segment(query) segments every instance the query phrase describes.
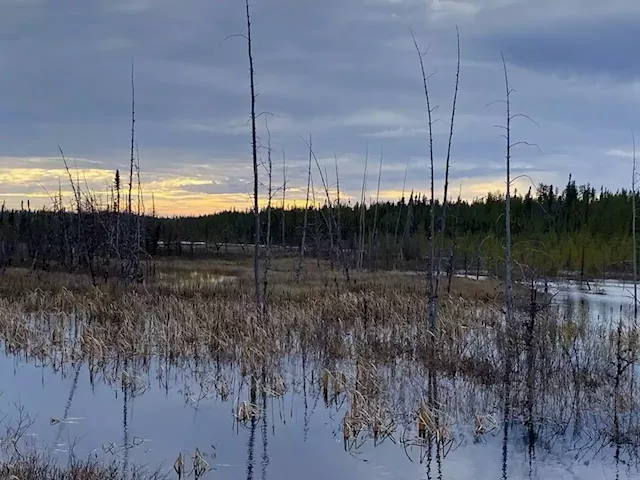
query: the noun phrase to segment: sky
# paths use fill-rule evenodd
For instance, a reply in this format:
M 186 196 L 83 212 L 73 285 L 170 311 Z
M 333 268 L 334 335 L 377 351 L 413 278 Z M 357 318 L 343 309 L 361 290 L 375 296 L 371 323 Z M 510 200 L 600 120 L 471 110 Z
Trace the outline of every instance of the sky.
M 506 60 L 512 92 L 512 126 L 512 142 L 529 142 L 512 148 L 512 174 L 519 193 L 542 182 L 563 187 L 570 173 L 577 182 L 615 189 L 630 187 L 632 174 L 632 129 L 640 129 L 639 33 L 640 2 L 633 0 L 307 0 L 251 0 L 252 28 L 257 94 L 261 203 L 266 202 L 268 130 L 271 138 L 274 202 L 282 202 L 283 155 L 287 163 L 287 203 L 305 204 L 309 135 L 323 175 L 335 196 L 337 162 L 341 199 L 359 200 L 366 165 L 366 197 L 375 199 L 381 158 L 380 199 L 399 199 L 408 167 L 405 190 L 428 193 L 430 180 L 428 120 L 419 62 L 410 31 L 423 51 L 433 111 L 436 190 L 441 195 L 456 70 L 456 25 L 460 33 L 461 64 L 459 92 L 451 154 L 450 195 L 479 199 L 491 191 L 505 191 L 505 143 L 500 126 L 505 124 L 503 53 Z M 131 63 L 135 63 L 136 133 L 146 210 L 150 209 L 152 193 L 158 215 L 202 214 L 234 207 L 242 210 L 252 203 L 250 103 L 244 0 L 0 0 L 0 197 L 10 208 L 29 198 L 32 205 L 46 205 L 59 188 L 70 202 L 72 194 L 58 147 L 62 148 L 74 175 L 103 198 L 117 170 L 129 172 L 131 126 Z M 317 201 L 323 196 L 319 171 L 314 161 L 313 179 Z

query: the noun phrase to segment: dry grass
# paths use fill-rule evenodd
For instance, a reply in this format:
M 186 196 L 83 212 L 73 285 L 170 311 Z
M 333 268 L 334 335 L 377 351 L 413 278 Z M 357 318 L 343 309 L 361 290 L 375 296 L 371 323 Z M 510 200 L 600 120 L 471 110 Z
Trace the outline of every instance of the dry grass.
M 125 476 L 120 465 L 116 462 L 109 464 L 102 464 L 93 460 L 82 461 L 72 460 L 67 466 L 59 466 L 49 458 L 36 454 L 32 454 L 4 462 L 0 467 L 0 478 L 8 480 L 159 480 L 169 478 L 157 472 L 150 472 L 141 468 L 136 468 Z
M 184 388 L 186 402 L 195 403 L 212 398 L 234 401 L 233 418 L 241 425 L 264 414 L 246 388 L 250 379 L 256 390 L 272 398 L 299 391 L 300 382 L 340 418 L 345 448 L 354 449 L 367 440 L 400 442 L 408 449 L 434 441 L 445 450 L 459 444 L 467 431 L 475 441 L 497 433 L 503 396 L 505 357 L 511 359 L 509 424 L 516 429 L 535 428 L 535 439 L 548 443 L 578 426 L 584 434 L 571 446 L 578 451 L 611 442 L 613 417 L 633 412 L 638 388 L 631 371 L 638 353 L 636 336 L 630 328 L 615 329 L 561 316 L 554 308 L 541 309 L 532 325 L 525 310 L 518 312 L 516 324 L 504 328 L 499 282 L 454 278 L 451 295 L 441 294 L 439 325 L 433 343 L 426 324 L 426 281 L 420 274 L 389 272 L 344 274 L 310 262 L 300 283 L 295 280 L 294 267 L 288 259 L 278 259 L 269 277 L 268 317 L 257 318 L 253 301 L 250 266 L 227 262 L 174 260 L 159 264 L 155 283 L 124 289 L 121 285 L 109 284 L 95 288 L 80 277 L 56 273 L 34 275 L 28 271 L 8 270 L 0 287 L 6 293 L 0 301 L 0 333 L 7 351 L 48 362 L 57 367 L 69 361 L 87 361 L 93 379 L 100 377 L 142 395 L 147 386 L 142 379 L 151 368 L 194 369 L 199 392 Z M 628 421 L 624 426 L 627 437 L 640 430 Z M 428 380 L 433 377 L 439 390 L 435 398 Z M 120 360 L 129 359 L 127 371 Z M 300 358 L 306 367 L 299 372 Z

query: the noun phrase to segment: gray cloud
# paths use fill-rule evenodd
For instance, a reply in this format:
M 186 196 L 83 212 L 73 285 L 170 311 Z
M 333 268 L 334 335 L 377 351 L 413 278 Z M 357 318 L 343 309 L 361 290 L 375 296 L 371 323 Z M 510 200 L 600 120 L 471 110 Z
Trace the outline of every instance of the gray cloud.
M 428 189 L 426 114 L 417 57 L 409 32 L 412 27 L 422 47 L 430 46 L 425 60 L 438 122 L 433 125 L 439 163 L 445 154 L 455 66 L 455 24 L 460 26 L 462 54 L 461 87 L 452 158 L 455 181 L 500 184 L 505 146 L 495 125 L 504 123 L 503 105 L 492 102 L 504 96 L 500 50 L 509 62 L 514 111 L 529 114 L 540 126 L 520 118 L 514 125 L 514 138 L 537 143 L 541 147 L 516 149 L 516 174 L 526 173 L 536 181 L 564 182 L 571 171 L 578 181 L 617 187 L 627 183 L 628 158 L 606 156 L 608 150 L 627 150 L 640 99 L 637 67 L 631 60 L 638 52 L 635 26 L 640 18 L 640 6 L 636 1 L 553 0 L 327 0 L 323 2 L 266 0 L 252 6 L 259 111 L 272 113 L 268 117 L 278 169 L 282 150 L 287 151 L 291 184 L 304 184 L 307 149 L 301 138 L 312 134 L 315 150 L 333 176 L 333 155 L 340 157 L 341 187 L 357 196 L 362 180 L 365 149 L 370 149 L 370 186 L 374 186 L 379 150 L 384 149 L 383 189 L 400 191 L 406 163 L 411 160 L 410 188 Z M 0 92 L 0 157 L 12 159 L 14 168 L 30 168 L 29 157 L 47 157 L 55 166 L 58 143 L 68 155 L 88 159 L 96 168 L 114 169 L 126 164 L 129 153 L 131 57 L 135 58 L 138 138 L 143 167 L 149 175 L 204 172 L 210 184 L 184 186 L 184 191 L 200 193 L 244 193 L 250 152 L 247 48 L 242 38 L 228 36 L 245 32 L 243 2 L 232 0 L 175 2 L 159 0 L 61 3 L 33 1 L 0 3 Z M 260 117 L 260 140 L 266 144 L 266 130 Z

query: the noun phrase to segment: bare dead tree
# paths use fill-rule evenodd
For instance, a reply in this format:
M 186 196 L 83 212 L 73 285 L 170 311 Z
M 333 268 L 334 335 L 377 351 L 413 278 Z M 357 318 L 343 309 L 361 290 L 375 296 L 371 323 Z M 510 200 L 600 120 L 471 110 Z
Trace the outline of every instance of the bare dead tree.
M 637 171 L 635 133 L 632 129 L 632 160 L 633 164 L 632 171 L 632 243 L 633 253 L 632 257 L 633 265 L 633 288 L 634 310 L 633 325 L 630 329 L 629 340 L 629 349 L 631 353 L 631 364 L 636 366 L 637 360 L 638 322 L 638 303 L 637 280 L 638 270 L 637 255 L 636 210 L 636 201 L 637 191 L 636 182 L 638 173 Z M 635 412 L 636 404 L 635 399 L 633 394 L 636 381 L 636 368 L 631 368 L 630 393 L 629 397 L 631 400 L 630 411 Z M 629 421 L 630 422 L 629 429 L 634 428 L 631 424 L 635 415 L 631 415 Z
M 334 158 L 336 178 L 336 210 L 337 212 L 335 216 L 336 222 L 336 232 L 337 246 L 336 244 L 338 261 L 342 263 L 342 265 L 346 280 L 349 281 L 349 267 L 348 263 L 344 258 L 344 252 L 342 236 L 341 211 L 340 182 L 337 154 L 334 154 Z
M 412 189 L 410 196 L 409 201 L 407 205 L 407 215 L 405 220 L 405 224 L 400 244 L 400 258 L 403 262 L 405 258 L 404 253 L 404 248 L 406 240 L 409 236 L 412 223 L 413 219 L 413 213 L 414 193 Z
M 84 233 L 84 219 L 82 201 L 82 193 L 80 184 L 78 180 L 74 180 L 70 170 L 62 148 L 58 146 L 73 192 L 76 205 L 77 217 L 77 230 L 76 249 L 79 250 L 84 257 L 90 272 L 93 284 L 96 285 L 96 279 L 92 259 L 89 253 L 89 249 L 87 243 L 87 239 Z M 38 251 L 36 251 L 33 260 L 33 267 L 35 267 Z
M 131 133 L 130 156 L 130 165 L 127 206 L 127 231 L 126 240 L 127 250 L 126 255 L 128 258 L 127 265 L 124 274 L 129 280 L 139 275 L 139 244 L 135 246 L 136 238 L 135 229 L 133 219 L 133 202 L 132 197 L 134 172 L 135 166 L 135 148 L 136 144 L 135 135 L 135 87 L 134 62 L 132 58 L 131 69 Z
M 418 45 L 415 35 L 411 32 L 414 44 L 419 60 L 422 78 L 428 118 L 430 166 L 431 175 L 430 184 L 430 221 L 429 232 L 430 236 L 429 247 L 430 264 L 429 269 L 428 282 L 428 294 L 429 298 L 427 315 L 429 319 L 429 327 L 432 334 L 435 332 L 435 326 L 434 305 L 436 292 L 434 263 L 435 259 L 435 195 L 434 172 L 433 126 L 432 116 L 433 110 L 431 106 L 428 84 L 429 77 L 426 74 L 424 64 L 424 57 L 427 52 L 423 53 Z
M 311 186 L 312 206 L 312 210 L 314 215 L 314 219 L 313 223 L 314 231 L 315 256 L 316 258 L 317 266 L 320 267 L 320 256 L 322 244 L 319 216 L 320 208 L 315 195 L 315 188 L 314 184 L 313 177 L 311 177 Z
M 334 249 L 334 239 L 333 232 L 334 228 L 333 223 L 333 204 L 330 193 L 327 177 L 323 172 L 316 155 L 313 150 L 312 145 L 303 138 L 303 140 L 309 149 L 319 173 L 323 190 L 325 194 L 325 200 L 327 211 L 327 216 L 316 202 L 315 195 L 315 190 L 313 187 L 313 180 L 311 181 L 312 185 L 313 201 L 314 208 L 318 208 L 327 228 L 330 244 L 330 251 L 333 256 Z M 333 257 L 331 257 L 331 264 L 333 269 Z M 316 219 L 317 217 L 317 211 L 316 213 Z M 317 228 L 320 225 L 316 225 Z
M 131 135 L 130 158 L 130 166 L 129 185 L 128 194 L 127 211 L 129 218 L 129 222 L 131 222 L 132 208 L 132 195 L 133 179 L 135 160 L 134 154 L 135 142 L 135 92 L 134 69 L 134 63 L 132 58 L 131 71 L 131 92 L 132 96 L 131 111 Z M 128 234 L 131 235 L 131 230 Z
M 282 188 L 283 192 L 282 197 L 282 206 L 281 229 L 281 238 L 283 250 L 286 245 L 286 232 L 285 228 L 286 204 L 286 199 L 287 177 L 286 156 L 284 151 L 284 149 L 282 153 L 283 165 L 283 184 Z
M 251 145 L 252 149 L 253 181 L 253 193 L 254 201 L 253 205 L 254 223 L 254 279 L 256 310 L 260 315 L 261 309 L 261 305 L 259 279 L 260 236 L 259 197 L 259 186 L 257 140 L 256 111 L 255 74 L 252 46 L 251 21 L 249 0 L 245 0 L 247 33 L 246 37 L 248 53 L 250 83 L 251 123 Z
M 140 162 L 139 149 L 136 141 L 136 161 L 135 168 L 137 180 L 137 206 L 136 233 L 136 251 L 140 250 L 142 244 L 141 242 L 142 238 L 141 225 L 141 220 L 143 213 L 143 208 L 142 189 L 140 173 Z
M 447 268 L 448 269 L 447 274 L 448 278 L 447 289 L 447 294 L 450 294 L 451 290 L 451 286 L 454 268 L 455 268 L 455 261 L 458 245 L 458 226 L 460 215 L 460 207 L 462 202 L 461 195 L 461 191 L 460 191 L 457 199 L 457 203 L 458 207 L 457 209 L 452 238 L 452 243 L 450 249 L 449 260 Z M 465 275 L 467 274 L 465 267 Z M 466 267 L 466 259 L 465 261 L 465 265 Z
M 512 262 L 511 239 L 511 213 L 510 209 L 511 199 L 511 170 L 510 172 L 511 150 L 512 146 L 511 141 L 511 104 L 510 99 L 512 91 L 509 86 L 508 72 L 505 59 L 501 53 L 504 72 L 506 99 L 506 128 L 504 136 L 506 143 L 506 184 L 505 207 L 506 253 L 505 289 L 506 327 L 511 329 L 512 311 Z
M 397 241 L 398 233 L 401 217 L 402 211 L 400 210 L 397 217 L 394 235 L 394 239 L 393 244 L 395 249 L 398 246 Z M 405 191 L 406 185 L 406 181 L 409 168 L 409 159 L 406 166 L 403 183 L 401 198 L 404 202 Z M 401 254 L 401 249 L 399 249 L 399 257 Z
M 114 203 L 115 214 L 116 218 L 115 235 L 115 253 L 120 260 L 121 254 L 121 236 L 120 238 L 121 230 L 121 223 L 120 219 L 121 209 L 121 182 L 120 173 L 117 168 L 115 176 L 114 185 L 116 197 Z
M 459 87 L 460 67 L 460 37 L 458 28 L 456 26 L 457 44 L 457 64 L 455 85 L 453 98 L 447 151 L 445 163 L 444 193 L 443 198 L 441 219 L 439 248 L 435 262 L 436 266 L 435 281 L 430 316 L 431 314 L 430 322 L 431 328 L 435 330 L 437 324 L 438 308 L 438 298 L 440 271 L 440 267 L 445 239 L 446 229 L 446 218 L 448 202 L 449 173 L 450 169 L 450 161 L 455 121 L 456 107 Z
M 363 179 L 360 203 L 360 215 L 359 238 L 359 242 L 357 266 L 358 270 L 362 270 L 365 245 L 365 226 L 366 204 L 366 183 L 368 171 L 368 144 L 367 146 L 365 156 L 365 162 L 363 174 Z
M 506 347 L 504 352 L 505 360 L 503 403 L 503 464 L 506 465 L 508 453 L 508 434 L 510 417 L 512 353 L 511 351 L 513 326 L 512 321 L 512 291 L 511 276 L 512 270 L 511 233 L 511 214 L 510 209 L 511 197 L 510 193 L 511 181 L 510 163 L 511 159 L 511 105 L 510 101 L 511 91 L 509 85 L 508 72 L 504 55 L 501 54 L 504 72 L 506 112 L 506 121 L 504 137 L 506 141 L 506 184 L 505 207 L 506 250 L 505 269 L 505 314 Z M 506 476 L 506 468 L 503 475 Z
M 309 200 L 310 196 L 311 178 L 312 175 L 311 170 L 311 165 L 313 153 L 312 148 L 312 139 L 310 134 L 308 143 L 309 147 L 308 171 L 306 195 L 304 216 L 303 221 L 303 227 L 301 243 L 299 255 L 299 261 L 296 276 L 298 280 L 302 270 L 303 262 L 305 251 L 306 234 L 307 232 L 308 218 Z
M 635 328 L 637 328 L 638 305 L 637 286 L 637 253 L 636 230 L 636 181 L 637 173 L 636 154 L 635 135 L 632 130 L 632 142 L 633 146 L 632 157 L 633 162 L 632 181 L 632 232 L 633 254 L 632 259 L 633 263 L 634 305 L 634 320 L 636 323 Z
M 377 227 L 378 207 L 380 190 L 381 178 L 382 167 L 383 161 L 383 150 L 381 149 L 379 169 L 377 185 L 376 197 L 374 209 L 374 214 L 373 227 L 370 233 L 369 256 L 369 267 L 371 270 L 372 252 L 374 241 L 377 241 Z M 378 250 L 376 248 L 376 253 Z M 376 266 L 377 268 L 377 261 Z
M 265 126 L 267 133 L 268 140 L 267 143 L 267 167 L 268 183 L 267 187 L 268 191 L 267 216 L 266 246 L 265 253 L 266 253 L 264 266 L 263 281 L 262 304 L 263 321 L 266 322 L 268 318 L 267 303 L 268 281 L 268 276 L 271 264 L 271 231 L 272 209 L 272 200 L 273 196 L 272 181 L 273 166 L 272 161 L 271 134 L 268 126 L 268 122 L 265 118 Z

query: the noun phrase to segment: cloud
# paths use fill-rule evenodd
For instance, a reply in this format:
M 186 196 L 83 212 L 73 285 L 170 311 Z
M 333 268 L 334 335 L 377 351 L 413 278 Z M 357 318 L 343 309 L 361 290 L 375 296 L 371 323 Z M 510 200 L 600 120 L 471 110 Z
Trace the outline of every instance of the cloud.
M 335 186 L 334 154 L 338 159 L 340 185 L 346 197 L 358 198 L 367 149 L 369 153 L 369 186 L 376 185 L 379 151 L 384 151 L 382 186 L 385 195 L 401 191 L 407 162 L 410 166 L 406 189 L 427 192 L 430 177 L 426 107 L 417 56 L 409 31 L 411 27 L 424 50 L 432 103 L 437 182 L 441 188 L 455 73 L 456 25 L 460 27 L 462 58 L 459 99 L 452 150 L 452 184 L 463 185 L 463 197 L 483 196 L 482 188 L 503 188 L 504 144 L 498 125 L 504 125 L 504 89 L 500 50 L 508 61 L 513 112 L 528 114 L 538 125 L 518 116 L 513 123 L 513 140 L 539 144 L 540 149 L 521 146 L 514 149 L 514 175 L 527 175 L 534 181 L 563 185 L 571 172 L 576 181 L 615 188 L 628 184 L 629 155 L 614 154 L 630 151 L 630 134 L 640 107 L 640 72 L 632 60 L 639 49 L 632 41 L 640 15 L 640 3 L 630 0 L 603 2 L 596 0 L 329 0 L 314 3 L 265 0 L 252 5 L 260 156 L 265 159 L 268 121 L 278 180 L 283 150 L 286 154 L 292 198 L 305 190 L 308 151 L 302 137 L 312 136 L 315 154 Z M 139 144 L 145 192 L 154 192 L 159 212 L 167 214 L 210 211 L 227 206 L 247 206 L 251 176 L 248 66 L 244 39 L 232 35 L 245 32 L 243 2 L 195 0 L 183 4 L 161 0 L 95 2 L 61 5 L 32 0 L 0 3 L 0 91 L 4 92 L 0 112 L 0 194 L 11 206 L 30 195 L 45 203 L 48 191 L 57 189 L 62 166 L 57 150 L 59 144 L 101 192 L 117 168 L 126 169 L 130 153 L 131 58 L 135 59 L 137 140 Z

